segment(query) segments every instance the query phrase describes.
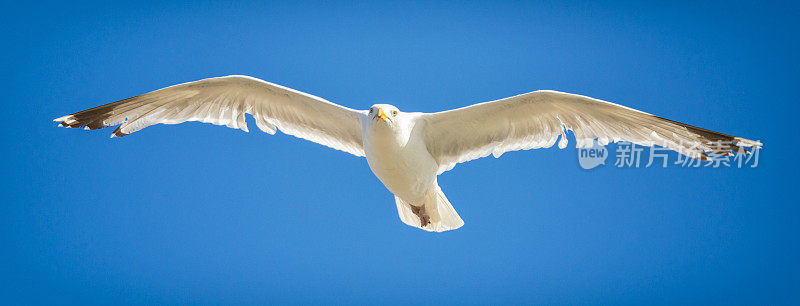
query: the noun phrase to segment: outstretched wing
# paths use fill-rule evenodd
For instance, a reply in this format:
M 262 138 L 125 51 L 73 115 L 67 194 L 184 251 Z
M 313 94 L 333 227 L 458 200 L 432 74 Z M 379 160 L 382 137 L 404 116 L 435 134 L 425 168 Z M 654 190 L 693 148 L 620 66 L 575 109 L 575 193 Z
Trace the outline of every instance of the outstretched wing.
M 340 106 L 314 96 L 248 76 L 228 76 L 201 80 L 172 86 L 127 99 L 93 108 L 55 119 L 62 126 L 73 128 L 97 129 L 119 125 L 110 137 L 121 137 L 155 124 L 176 124 L 188 121 L 199 121 L 248 131 L 244 114 L 251 114 L 255 119 L 257 126 L 266 133 L 274 134 L 278 128 L 285 133 L 359 156 L 364 156 L 359 111 Z
M 659 145 L 693 158 L 708 159 L 707 152 L 719 155 L 733 155 L 732 151 L 746 152 L 742 147 L 760 148 L 761 143 L 700 128 L 670 120 L 612 103 L 583 96 L 553 91 L 537 91 L 508 98 L 437 113 L 423 114 L 419 117 L 424 123 L 424 135 L 427 148 L 439 164 L 439 173 L 452 169 L 457 164 L 492 154 L 497 157 L 509 151 L 551 147 L 560 136 L 559 149 L 567 146 L 566 129 L 574 132 L 578 147 L 590 147 L 595 139 L 603 146 L 609 142 L 626 141 L 645 146 Z

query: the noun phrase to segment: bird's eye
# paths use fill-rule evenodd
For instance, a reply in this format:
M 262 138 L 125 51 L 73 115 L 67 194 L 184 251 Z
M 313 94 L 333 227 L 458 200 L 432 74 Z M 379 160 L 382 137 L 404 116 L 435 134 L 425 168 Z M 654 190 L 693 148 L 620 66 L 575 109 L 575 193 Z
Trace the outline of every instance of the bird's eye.
M 373 111 L 373 108 L 370 108 L 369 111 L 370 115 Z
M 397 115 L 398 111 L 394 110 L 393 112 L 392 110 L 392 115 L 395 116 Z

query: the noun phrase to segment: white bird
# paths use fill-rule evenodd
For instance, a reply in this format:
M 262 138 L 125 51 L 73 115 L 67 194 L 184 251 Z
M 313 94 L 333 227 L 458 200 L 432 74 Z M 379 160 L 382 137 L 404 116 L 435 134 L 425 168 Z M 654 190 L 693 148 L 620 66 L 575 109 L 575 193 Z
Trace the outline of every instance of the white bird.
M 400 218 L 405 224 L 428 231 L 440 232 L 460 228 L 464 223 L 438 185 L 437 176 L 461 163 L 492 154 L 497 157 L 509 151 L 551 147 L 558 141 L 559 149 L 567 146 L 566 131 L 572 131 L 579 147 L 590 147 L 595 140 L 602 145 L 620 140 L 646 146 L 659 145 L 693 158 L 708 159 L 708 153 L 719 155 L 733 155 L 732 151 L 747 153 L 743 148 L 761 148 L 760 142 L 727 135 L 662 118 L 616 104 L 583 96 L 553 91 L 536 91 L 503 99 L 437 113 L 402 112 L 392 105 L 376 104 L 366 110 L 356 110 L 337 105 L 321 98 L 248 76 L 225 76 L 176 85 L 55 119 L 62 127 L 96 129 L 119 125 L 111 134 L 111 138 L 124 136 L 154 124 L 176 124 L 188 121 L 199 121 L 248 131 L 245 114 L 253 115 L 258 128 L 273 135 L 277 130 L 358 156 L 365 156 L 370 169 L 393 195 Z

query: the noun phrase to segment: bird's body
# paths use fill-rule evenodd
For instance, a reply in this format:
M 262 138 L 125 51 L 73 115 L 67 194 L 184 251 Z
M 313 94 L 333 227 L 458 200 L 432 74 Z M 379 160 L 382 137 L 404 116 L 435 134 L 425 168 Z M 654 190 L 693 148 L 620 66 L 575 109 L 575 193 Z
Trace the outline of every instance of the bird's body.
M 369 167 L 386 188 L 394 194 L 397 208 L 402 221 L 409 225 L 432 231 L 441 231 L 458 228 L 464 224 L 442 192 L 436 181 L 439 165 L 429 151 L 423 138 L 424 124 L 417 113 L 403 113 L 390 105 L 381 104 L 372 106 L 367 114 L 361 118 L 363 128 L 364 150 Z M 394 114 L 381 118 L 380 114 L 385 113 Z
M 414 203 L 421 201 L 429 189 L 434 187 L 436 182 L 436 173 L 438 166 L 428 151 L 420 136 L 412 137 L 411 133 L 418 132 L 413 130 L 415 122 L 412 114 L 402 114 L 395 118 L 395 122 L 382 120 L 378 121 L 368 117 L 362 119 L 364 127 L 364 144 L 365 156 L 370 168 L 379 180 L 394 194 L 401 198 Z
M 561 149 L 567 145 L 566 131 L 573 131 L 579 147 L 590 146 L 595 140 L 601 144 L 617 141 L 627 141 L 646 146 L 660 145 L 693 158 L 708 159 L 708 154 L 731 155 L 735 152 L 746 153 L 745 148 L 760 148 L 761 143 L 676 122 L 612 103 L 577 95 L 550 91 L 539 91 L 438 113 L 403 113 L 390 104 L 377 104 L 364 111 L 349 109 L 308 94 L 246 76 L 228 76 L 175 85 L 138 96 L 55 119 L 66 127 L 92 129 L 121 125 L 112 133 L 112 137 L 121 137 L 157 123 L 173 124 L 189 121 L 201 121 L 248 131 L 244 114 L 251 114 L 262 131 L 273 135 L 277 130 L 359 156 L 364 156 L 372 172 L 395 196 L 395 201 L 400 219 L 406 224 L 429 231 L 445 231 L 461 227 L 464 223 L 438 185 L 437 176 L 457 164 L 492 154 L 497 157 L 508 151 L 550 147 L 556 143 Z

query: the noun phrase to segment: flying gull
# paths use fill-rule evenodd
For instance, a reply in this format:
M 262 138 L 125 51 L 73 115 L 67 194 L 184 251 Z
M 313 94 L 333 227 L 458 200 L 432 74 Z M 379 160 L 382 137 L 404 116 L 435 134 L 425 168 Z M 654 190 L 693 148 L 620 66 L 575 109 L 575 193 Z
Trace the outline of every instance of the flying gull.
M 601 145 L 619 141 L 626 141 L 645 146 L 659 145 L 695 159 L 709 160 L 709 154 L 727 156 L 762 147 L 760 142 L 732 136 L 681 123 L 612 103 L 579 95 L 547 90 L 536 91 L 503 99 L 436 113 L 404 112 L 389 104 L 375 104 L 367 110 L 356 110 L 341 106 L 315 96 L 248 76 L 225 76 L 180 84 L 54 119 L 62 126 L 72 128 L 97 129 L 120 125 L 112 132 L 111 137 L 121 137 L 155 124 L 176 124 L 188 121 L 198 121 L 248 131 L 245 114 L 253 116 L 259 129 L 270 134 L 279 131 L 355 155 L 365 157 L 370 169 L 394 196 L 399 217 L 405 224 L 428 231 L 440 232 L 460 228 L 464 223 L 438 185 L 437 176 L 458 164 L 490 155 L 498 157 L 505 152 L 550 147 L 557 143 L 563 150 L 567 145 L 566 131 L 572 131 L 579 147 L 591 147 L 595 141 Z

